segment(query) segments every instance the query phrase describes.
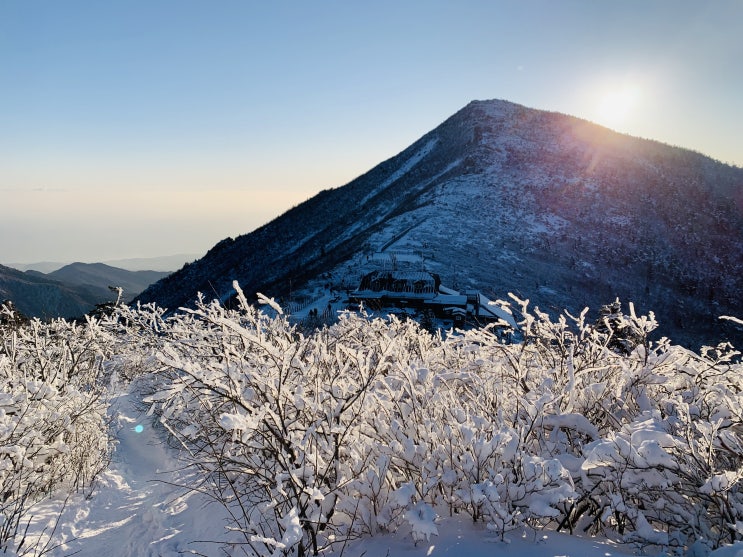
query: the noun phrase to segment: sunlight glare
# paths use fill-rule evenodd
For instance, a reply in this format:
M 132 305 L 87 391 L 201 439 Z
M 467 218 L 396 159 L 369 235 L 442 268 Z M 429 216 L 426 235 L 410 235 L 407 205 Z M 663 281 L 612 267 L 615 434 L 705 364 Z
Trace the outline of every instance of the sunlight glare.
M 640 89 L 635 85 L 626 84 L 621 86 L 612 88 L 604 92 L 599 101 L 596 111 L 596 123 L 615 129 L 624 125 L 631 116 L 638 102 L 640 95 Z

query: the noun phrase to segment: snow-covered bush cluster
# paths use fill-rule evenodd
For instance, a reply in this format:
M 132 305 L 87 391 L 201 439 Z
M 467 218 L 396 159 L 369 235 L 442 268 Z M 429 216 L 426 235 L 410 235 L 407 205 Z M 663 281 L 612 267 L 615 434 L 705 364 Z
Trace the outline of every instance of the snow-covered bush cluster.
M 266 314 L 250 306 L 235 285 L 241 305 L 237 311 L 201 300 L 195 308 L 164 320 L 156 308 L 129 309 L 119 323 L 130 323 L 126 349 L 139 355 L 155 349 L 161 369 L 146 376 L 146 402 L 181 447 L 188 462 L 202 471 L 203 484 L 189 487 L 209 492 L 228 509 L 245 555 L 309 555 L 356 537 L 394 530 L 408 531 L 416 542 L 436 534 L 436 516 L 467 514 L 501 537 L 521 525 L 595 533 L 679 550 L 702 538 L 711 548 L 743 538 L 743 370 L 730 346 L 721 346 L 696 354 L 663 341 L 650 343 L 647 334 L 656 326 L 653 317 L 615 315 L 600 328 L 580 316 L 563 315 L 556 321 L 515 298 L 511 308 L 520 312 L 523 342 L 506 345 L 488 328 L 434 337 L 411 321 L 371 319 L 348 313 L 333 326 L 306 335 L 291 326 L 275 304 Z
M 104 363 L 108 357 L 105 348 L 110 342 L 102 340 L 109 336 L 94 320 L 79 326 L 59 319 L 45 325 L 38 320 L 27 322 L 17 319 L 11 306 L 1 306 L 0 311 L 0 550 L 20 553 L 40 551 L 25 544 L 24 534 L 34 503 L 51 494 L 84 490 L 107 464 L 110 452 L 106 413 L 107 407 L 101 382 Z
M 81 324 L 18 320 L 6 306 L 0 317 L 0 551 L 43 553 L 45 548 L 29 548 L 23 533 L 37 501 L 47 495 L 84 490 L 106 465 L 110 451 L 106 413 L 108 388 L 131 384 L 189 466 L 199 471 L 200 482 L 183 487 L 209 494 L 228 510 L 231 521 L 224 535 L 235 555 L 310 555 L 359 537 L 396 530 L 418 542 L 436 534 L 438 517 L 463 514 L 484 525 L 498 538 L 524 526 L 603 535 L 679 553 L 693 544 L 715 547 L 743 539 L 743 370 L 733 347 L 722 345 L 696 353 L 647 337 L 656 325 L 653 316 L 624 315 L 616 306 L 596 323 L 566 312 L 556 320 L 514 297 L 509 307 L 520 319 L 519 343 L 507 344 L 490 328 L 432 336 L 415 322 L 344 314 L 335 325 L 309 333 L 292 326 L 271 299 L 265 312 L 250 306 L 236 284 L 238 310 L 200 300 L 195 308 L 167 317 L 159 307 L 124 307 Z

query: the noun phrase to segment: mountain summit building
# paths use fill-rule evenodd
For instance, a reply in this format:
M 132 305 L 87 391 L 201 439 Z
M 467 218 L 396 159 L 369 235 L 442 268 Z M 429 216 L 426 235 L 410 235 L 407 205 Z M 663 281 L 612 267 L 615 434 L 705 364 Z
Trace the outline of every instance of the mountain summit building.
M 373 310 L 380 310 L 387 307 L 410 308 L 419 311 L 431 310 L 438 319 L 451 319 L 455 325 L 460 327 L 468 323 L 481 325 L 503 321 L 514 330 L 518 330 L 518 326 L 512 314 L 492 302 L 478 291 L 470 289 L 463 294 L 442 286 L 439 275 L 423 271 L 383 271 L 375 270 L 363 276 L 358 289 L 348 294 L 351 302 L 361 304 Z

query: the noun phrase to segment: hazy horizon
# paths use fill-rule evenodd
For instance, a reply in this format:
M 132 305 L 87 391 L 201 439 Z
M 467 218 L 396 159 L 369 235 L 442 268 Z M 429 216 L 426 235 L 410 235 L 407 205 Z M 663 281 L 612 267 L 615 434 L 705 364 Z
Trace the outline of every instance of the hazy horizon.
M 743 166 L 743 110 L 741 106 L 743 42 L 739 32 L 743 3 L 733 0 L 704 3 L 664 0 L 615 4 L 580 1 L 485 1 L 352 4 L 339 1 L 311 4 L 294 1 L 273 5 L 229 1 L 208 5 L 194 1 L 163 1 L 127 4 L 76 0 L 42 4 L 11 0 L 0 5 L 0 189 L 4 210 L 0 225 L 0 262 L 98 261 L 204 252 L 223 238 L 247 233 L 326 188 L 340 187 L 406 147 L 474 99 L 504 99 L 530 107 L 575 115 L 623 132 L 698 151 L 726 163 Z

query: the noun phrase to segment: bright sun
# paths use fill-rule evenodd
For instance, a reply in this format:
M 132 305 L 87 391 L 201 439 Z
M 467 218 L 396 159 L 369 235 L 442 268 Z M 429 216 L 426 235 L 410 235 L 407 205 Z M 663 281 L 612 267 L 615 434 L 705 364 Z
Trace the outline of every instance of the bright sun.
M 633 85 L 625 85 L 605 91 L 600 99 L 596 109 L 596 122 L 603 125 L 613 128 L 622 127 L 631 115 L 639 99 L 639 90 L 637 86 Z

